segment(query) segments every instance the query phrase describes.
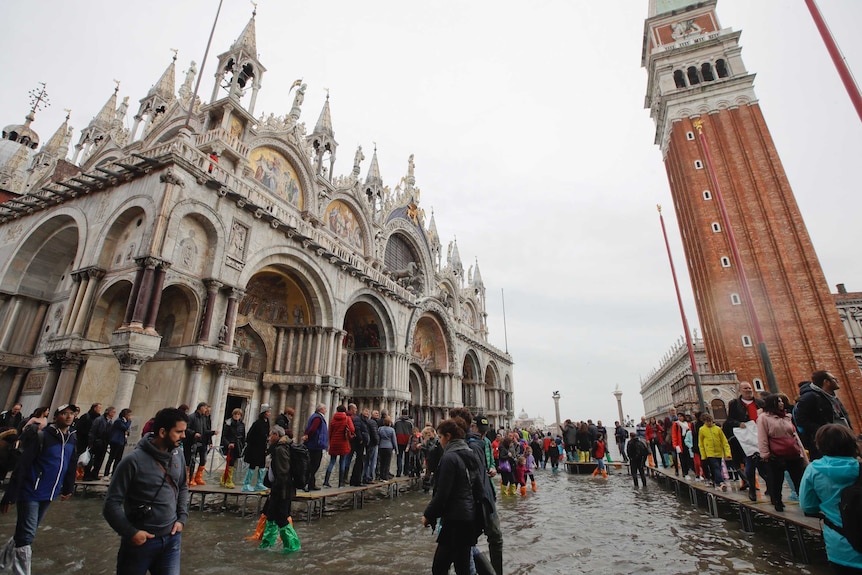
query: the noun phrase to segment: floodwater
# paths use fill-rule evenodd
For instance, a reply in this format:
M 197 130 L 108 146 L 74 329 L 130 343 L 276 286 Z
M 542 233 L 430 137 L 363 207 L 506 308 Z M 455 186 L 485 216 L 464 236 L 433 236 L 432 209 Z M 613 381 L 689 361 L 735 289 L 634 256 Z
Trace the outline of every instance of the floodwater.
M 505 542 L 504 557 L 507 574 L 721 574 L 801 574 L 824 575 L 831 572 L 821 551 L 812 551 L 813 566 L 791 562 L 781 526 L 758 527 L 756 536 L 742 533 L 729 509 L 721 520 L 710 518 L 703 509 L 696 509 L 650 479 L 646 490 L 633 491 L 629 475 L 611 475 L 607 480 L 537 470 L 538 492 L 525 498 L 508 496 L 498 501 Z M 291 555 L 256 549 L 256 544 L 242 539 L 253 531 L 257 519 L 253 513 L 242 520 L 234 507 L 222 512 L 192 510 L 183 537 L 182 574 L 291 573 L 316 574 L 354 573 L 364 575 L 403 573 L 429 573 L 435 545 L 431 531 L 421 527 L 420 516 L 429 498 L 417 488 L 393 500 L 367 497 L 364 509 L 351 510 L 349 497 L 329 501 L 324 518 L 307 523 L 300 519 L 305 504 L 295 504 L 297 530 L 302 542 L 302 551 Z M 52 504 L 33 545 L 33 573 L 114 573 L 119 540 L 101 516 L 101 495 L 90 495 Z M 14 532 L 14 510 L 0 518 L 0 537 L 4 541 Z

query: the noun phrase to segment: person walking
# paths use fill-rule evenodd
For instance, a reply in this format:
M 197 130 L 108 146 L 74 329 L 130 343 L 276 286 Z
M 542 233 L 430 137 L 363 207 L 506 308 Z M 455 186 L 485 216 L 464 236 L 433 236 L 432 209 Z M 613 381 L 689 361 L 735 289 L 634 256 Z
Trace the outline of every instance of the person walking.
M 112 423 L 109 436 L 109 442 L 110 454 L 106 466 L 104 475 L 107 477 L 111 475 L 112 466 L 114 470 L 123 456 L 132 422 L 132 411 L 127 408 L 122 410 L 119 415 Z
M 179 575 L 183 529 L 188 517 L 189 490 L 186 481 L 184 454 L 179 448 L 187 427 L 188 417 L 176 408 L 165 408 L 156 413 L 153 432 L 141 439 L 134 450 L 120 461 L 110 483 L 103 508 L 103 516 L 111 527 L 121 538 L 117 559 L 117 575 L 144 575 L 148 571 L 154 575 Z
M 414 427 L 414 422 L 410 419 L 408 409 L 402 409 L 401 415 L 394 425 L 398 449 L 396 463 L 396 476 L 401 477 L 403 469 L 404 458 Z
M 758 432 L 758 448 L 761 460 L 767 465 L 768 472 L 766 477 L 769 494 L 776 511 L 783 511 L 782 490 L 784 479 L 784 472 L 788 471 L 797 493 L 799 492 L 801 480 L 808 461 L 804 448 L 789 414 L 785 409 L 788 403 L 787 397 L 782 394 L 773 394 L 764 399 L 764 409 L 757 422 Z
M 205 402 L 200 402 L 194 413 L 189 417 L 187 437 L 192 443 L 191 457 L 188 462 L 190 480 L 188 486 L 206 485 L 203 475 L 205 471 L 206 457 L 213 438 L 218 432 L 212 430 L 211 419 L 211 407 Z M 198 464 L 197 471 L 195 471 L 196 459 Z
M 704 425 L 700 430 L 698 435 L 699 449 L 705 465 L 710 469 L 713 485 L 723 491 L 727 491 L 727 485 L 725 475 L 722 469 L 722 461 L 731 458 L 730 446 L 721 428 L 715 424 L 712 415 L 708 413 L 703 413 L 702 418 Z
M 627 455 L 630 466 L 630 470 L 634 484 L 636 490 L 638 487 L 638 474 L 645 489 L 646 487 L 645 467 L 650 451 L 644 439 L 639 438 L 635 432 L 631 432 L 627 447 Z
M 393 477 L 391 473 L 391 464 L 393 452 L 397 449 L 397 440 L 392 423 L 391 419 L 388 415 L 383 418 L 383 423 L 378 429 L 378 433 L 380 438 L 379 449 L 379 472 L 381 480 L 387 481 Z
M 730 445 L 735 465 L 743 467 L 745 482 L 740 486 L 740 490 L 748 490 L 749 500 L 756 501 L 756 485 L 755 481 L 757 468 L 760 461 L 759 454 L 757 457 L 745 454 L 741 445 L 735 435 L 734 428 L 747 429 L 747 425 L 752 424 L 756 430 L 758 417 L 763 408 L 763 400 L 755 397 L 753 387 L 750 382 L 744 381 L 739 383 L 739 396 L 728 404 L 727 418 L 723 425 L 723 429 Z M 767 472 L 765 466 L 761 465 L 761 475 L 765 477 Z
M 628 457 L 626 451 L 626 445 L 629 434 L 627 430 L 617 421 L 615 421 L 615 428 L 614 435 L 616 444 L 619 452 L 624 462 L 628 462 Z
M 107 451 L 110 431 L 112 422 L 116 412 L 115 407 L 108 407 L 103 415 L 97 418 L 93 423 L 91 427 L 88 440 L 91 453 L 91 461 L 85 470 L 84 477 L 85 481 L 91 481 L 98 480 L 100 471 Z
M 7 543 L 0 555 L 4 564 L 0 565 L 0 570 L 11 566 L 14 574 L 30 574 L 32 555 L 31 545 L 36 535 L 36 530 L 44 517 L 51 502 L 59 496 L 62 502 L 72 497 L 75 481 L 76 434 L 70 429 L 77 407 L 73 405 L 63 405 L 54 411 L 54 422 L 38 432 L 34 439 L 28 443 L 18 461 L 5 494 L 0 504 L 0 512 L 6 514 L 13 504 L 17 507 L 17 521 L 14 535 Z
M 800 384 L 800 396 L 795 409 L 795 424 L 799 428 L 803 443 L 809 451 L 810 460 L 816 459 L 820 457 L 815 440 L 816 433 L 822 426 L 831 423 L 843 424 L 852 430 L 852 426 L 846 409 L 835 393 L 839 388 L 839 380 L 828 371 L 815 371 L 812 375 L 812 381 Z
M 331 487 L 330 478 L 334 466 L 338 463 L 338 487 L 344 487 L 349 469 L 349 461 L 348 456 L 351 451 L 350 441 L 355 434 L 355 430 L 352 420 L 347 413 L 347 408 L 342 404 L 337 406 L 336 410 L 330 422 L 329 446 L 328 450 L 330 458 L 325 474 L 323 487 Z
M 298 537 L 292 527 L 291 512 L 291 502 L 296 490 L 291 471 L 290 447 L 292 442 L 290 437 L 281 426 L 275 425 L 270 429 L 268 453 L 271 459 L 271 463 L 268 473 L 268 481 L 271 487 L 270 496 L 266 509 L 267 518 L 259 548 L 264 549 L 273 547 L 280 536 L 282 540 L 284 554 L 299 550 L 300 546 Z
M 243 482 L 242 491 L 247 492 L 265 491 L 267 489 L 263 482 L 266 471 L 266 452 L 269 438 L 271 409 L 268 404 L 262 404 L 260 408 L 260 413 L 258 418 L 252 425 L 246 437 L 247 442 L 243 460 L 249 465 Z

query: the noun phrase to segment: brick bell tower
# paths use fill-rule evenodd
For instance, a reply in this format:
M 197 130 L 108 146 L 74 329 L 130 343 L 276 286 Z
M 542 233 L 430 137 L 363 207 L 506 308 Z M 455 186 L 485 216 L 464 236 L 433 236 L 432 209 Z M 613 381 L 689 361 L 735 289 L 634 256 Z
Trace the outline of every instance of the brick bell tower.
M 778 389 L 793 399 L 798 396 L 798 382 L 809 380 L 813 370 L 830 370 L 840 381 L 839 396 L 848 409 L 857 433 L 862 427 L 862 378 L 811 241 L 753 89 L 754 75 L 746 70 L 741 57 L 740 32 L 721 28 L 716 13 L 716 0 L 649 0 L 649 16 L 645 23 L 642 63 L 649 73 L 645 104 L 656 124 L 655 143 L 661 148 L 680 230 L 711 372 L 718 373 L 735 371 L 739 380 L 747 380 L 768 391 L 767 373 L 758 346 L 758 322 L 772 365 Z M 729 236 L 733 235 L 743 270 L 738 269 Z M 743 278 L 747 280 L 752 302 L 747 301 Z M 723 220 L 718 200 L 723 200 L 727 218 Z

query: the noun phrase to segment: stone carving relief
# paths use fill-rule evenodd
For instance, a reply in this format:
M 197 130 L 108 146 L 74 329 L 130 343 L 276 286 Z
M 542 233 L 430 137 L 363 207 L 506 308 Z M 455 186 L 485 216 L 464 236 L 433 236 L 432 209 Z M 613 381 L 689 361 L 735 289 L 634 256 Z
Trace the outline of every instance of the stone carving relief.
M 234 219 L 232 226 L 226 261 L 227 265 L 239 270 L 243 270 L 249 235 L 249 227 Z

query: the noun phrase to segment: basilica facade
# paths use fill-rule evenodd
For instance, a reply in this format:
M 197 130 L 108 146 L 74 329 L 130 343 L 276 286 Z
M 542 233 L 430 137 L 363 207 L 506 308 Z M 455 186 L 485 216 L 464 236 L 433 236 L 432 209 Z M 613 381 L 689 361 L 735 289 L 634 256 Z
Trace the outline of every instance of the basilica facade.
M 441 243 L 434 220 L 421 208 L 412 155 L 406 160 L 404 176 L 392 190 L 381 179 L 376 150 L 353 150 L 351 172 L 335 177 L 336 143 L 328 97 L 311 132 L 301 120 L 306 86 L 298 82 L 283 99 L 293 104 L 285 116 L 254 117 L 254 107 L 266 69 L 257 58 L 254 16 L 231 47 L 218 57 L 218 73 L 209 102 L 191 91 L 197 72 L 193 61 L 176 89 L 176 57 L 137 107 L 131 129 L 125 128 L 129 103 L 114 92 L 70 150 L 73 132 L 66 122 L 42 147 L 32 127 L 38 101 L 24 123 L 5 127 L 0 148 L 0 280 L 0 395 L 7 407 L 19 401 L 27 412 L 40 405 L 101 403 L 133 408 L 138 426 L 161 407 L 210 402 L 215 423 L 236 406 L 245 409 L 247 422 L 254 419 L 261 404 L 296 409 L 295 432 L 320 402 L 330 407 L 349 401 L 396 415 L 407 408 L 417 423 L 439 422 L 452 407 L 465 405 L 486 415 L 494 426 L 508 426 L 513 420 L 513 357 L 489 343 L 484 284 L 477 263 L 465 270 L 456 242 Z

